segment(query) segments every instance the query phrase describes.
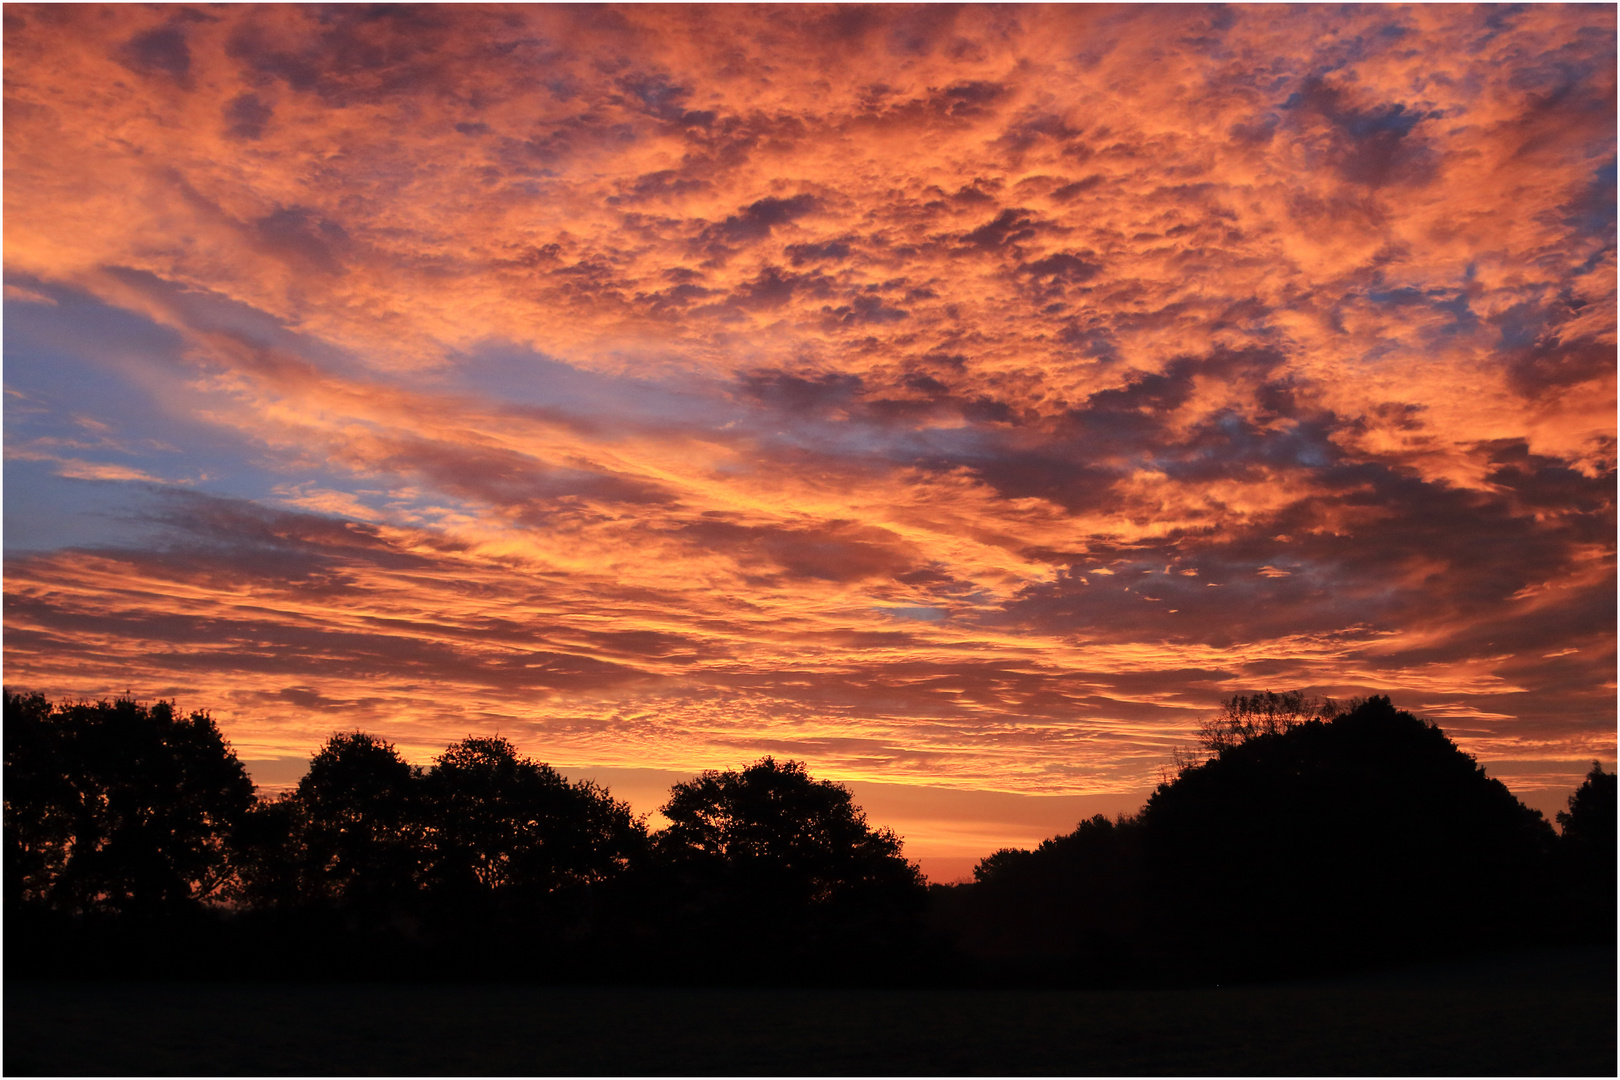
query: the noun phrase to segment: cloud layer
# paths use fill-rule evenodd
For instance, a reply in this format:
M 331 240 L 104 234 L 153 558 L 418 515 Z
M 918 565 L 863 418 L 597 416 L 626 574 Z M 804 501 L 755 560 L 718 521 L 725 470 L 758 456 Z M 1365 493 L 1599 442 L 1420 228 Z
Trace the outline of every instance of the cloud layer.
M 1263 688 L 1392 694 L 1531 786 L 1573 785 L 1592 756 L 1613 760 L 1615 702 L 1615 11 L 1607 6 L 1458 7 L 164 7 L 7 5 L 6 680 L 59 693 L 172 695 L 217 709 L 245 758 L 296 756 L 338 727 L 379 730 L 420 758 L 469 731 L 499 729 L 552 760 L 679 771 L 786 753 L 838 777 L 1070 795 L 1142 790 L 1223 695 Z

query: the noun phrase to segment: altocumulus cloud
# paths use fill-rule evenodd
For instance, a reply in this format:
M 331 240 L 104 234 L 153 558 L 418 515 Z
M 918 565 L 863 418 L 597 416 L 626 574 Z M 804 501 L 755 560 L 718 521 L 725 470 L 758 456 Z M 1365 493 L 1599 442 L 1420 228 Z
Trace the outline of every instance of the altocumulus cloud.
M 1552 786 L 1614 755 L 1614 9 L 1600 6 L 1355 8 L 654 7 L 93 7 L 7 6 L 7 513 L 29 541 L 7 553 L 7 680 L 58 695 L 139 691 L 216 709 L 246 758 L 295 758 L 336 727 L 374 727 L 420 758 L 469 730 L 501 730 L 551 760 L 690 771 L 768 751 L 810 756 L 820 775 L 1070 794 L 1139 791 L 1221 696 L 1255 688 L 1384 693 L 1443 720 L 1470 752 Z

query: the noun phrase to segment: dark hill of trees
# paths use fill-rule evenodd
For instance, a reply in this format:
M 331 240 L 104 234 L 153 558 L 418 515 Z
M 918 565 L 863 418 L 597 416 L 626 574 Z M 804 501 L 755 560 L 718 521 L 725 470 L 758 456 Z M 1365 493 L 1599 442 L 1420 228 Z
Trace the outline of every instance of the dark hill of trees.
M 1596 766 L 1560 816 L 1561 837 L 1431 725 L 1375 697 L 1346 710 L 1296 694 L 1235 697 L 1203 731 L 1203 755 L 1184 760 L 1135 817 L 1090 820 L 1030 851 L 1003 850 L 984 859 L 970 885 L 926 888 L 892 831 L 870 826 L 843 786 L 812 779 L 802 764 L 765 759 L 739 771 L 710 772 L 674 787 L 663 811 L 673 824 L 656 835 L 599 786 L 569 782 L 499 737 L 467 737 L 424 768 L 409 766 L 385 740 L 357 731 L 332 736 L 293 792 L 261 799 L 206 712 L 181 716 L 170 703 L 59 703 L 8 692 L 5 696 L 5 860 L 8 975 L 422 977 L 758 982 L 989 979 L 1075 983 L 1255 979 L 1551 941 L 1613 940 L 1615 912 L 1615 777 Z
M 1436 728 L 1376 696 L 1346 711 L 1292 694 L 1234 698 L 1203 734 L 1207 760 L 1191 760 L 1154 792 L 1139 815 L 1112 822 L 1099 816 L 1031 851 L 998 851 L 976 869 L 976 882 L 941 900 L 938 919 L 972 954 L 996 969 L 1103 982 L 1143 971 L 1218 981 L 1321 971 L 1559 939 L 1560 935 L 1613 933 L 1613 778 L 1608 813 L 1584 810 L 1601 802 L 1605 774 L 1597 769 L 1576 798 L 1595 832 L 1607 821 L 1609 844 L 1563 843 L 1537 811 L 1525 807 Z M 1609 863 L 1562 850 L 1579 844 L 1584 852 L 1608 851 Z M 1608 897 L 1607 922 L 1599 910 L 1601 897 Z

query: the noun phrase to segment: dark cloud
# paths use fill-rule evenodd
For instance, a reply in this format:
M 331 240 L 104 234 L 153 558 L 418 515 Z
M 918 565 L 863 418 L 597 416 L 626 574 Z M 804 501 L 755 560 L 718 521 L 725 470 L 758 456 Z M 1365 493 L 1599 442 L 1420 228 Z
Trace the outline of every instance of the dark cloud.
M 707 128 L 713 124 L 717 115 L 713 110 L 687 110 L 682 103 L 692 95 L 689 88 L 672 83 L 667 76 L 660 74 L 641 74 L 620 79 L 619 85 L 638 102 L 646 113 L 668 123 L 694 127 Z
M 1015 157 L 1042 143 L 1066 144 L 1084 134 L 1084 129 L 1070 127 L 1062 117 L 1035 109 L 1025 109 L 996 141 L 997 145 Z
M 1617 349 L 1611 331 L 1601 334 L 1582 329 L 1565 330 L 1586 304 L 1567 294 L 1547 305 L 1526 302 L 1513 306 L 1488 320 L 1499 328 L 1499 347 L 1507 364 L 1510 385 L 1525 398 L 1537 399 L 1583 383 L 1613 376 Z
M 1314 75 L 1279 107 L 1326 120 L 1331 134 L 1327 160 L 1347 180 L 1374 188 L 1392 184 L 1414 185 L 1428 183 L 1434 176 L 1438 163 L 1434 152 L 1424 140 L 1413 135 L 1420 123 L 1438 118 L 1438 114 L 1414 109 L 1403 103 L 1381 103 L 1362 106 L 1352 104 L 1348 94 Z
M 484 503 L 525 523 L 544 524 L 563 507 L 595 504 L 650 507 L 675 502 L 675 495 L 654 482 L 591 467 L 583 462 L 564 465 L 541 461 L 519 452 L 467 442 L 449 442 L 402 436 L 384 441 L 373 450 L 378 457 L 371 467 L 381 466 L 404 475 L 415 475 L 458 497 Z
M 309 553 L 364 550 L 377 557 L 394 554 L 373 525 L 317 514 L 268 507 L 257 502 L 181 489 L 162 488 L 151 491 L 156 504 L 149 519 L 164 525 L 191 542 L 204 542 L 232 547 L 278 548 Z
M 1101 270 L 1101 265 L 1073 253 L 1059 253 L 1022 265 L 1019 272 L 1028 274 L 1038 280 L 1045 279 L 1070 283 L 1082 283 L 1096 276 Z
M 1103 178 L 1096 173 L 1079 180 L 1062 185 L 1051 192 L 1051 198 L 1059 202 L 1066 202 L 1101 185 Z
M 263 136 L 266 126 L 273 117 L 273 110 L 253 93 L 236 96 L 225 109 L 224 116 L 229 133 L 237 138 L 256 140 Z
M 1600 239 L 1606 239 L 1611 247 L 1615 243 L 1617 199 L 1617 165 L 1615 157 L 1595 170 L 1589 184 L 1561 208 L 1565 215 L 1562 221 L 1564 225 Z
M 1011 424 L 1018 421 L 1017 411 L 1008 403 L 981 396 L 963 404 L 961 410 L 965 419 L 981 423 Z
M 641 202 L 656 199 L 675 200 L 712 187 L 711 182 L 702 178 L 690 176 L 674 170 L 661 170 L 636 177 L 627 191 L 620 195 L 610 196 L 607 201 L 612 205 L 622 201 Z
M 119 51 L 120 59 L 126 66 L 138 71 L 165 74 L 183 85 L 188 85 L 191 66 L 191 53 L 185 32 L 177 25 L 168 25 L 155 28 L 136 35 L 127 41 Z
M 1357 651 L 1378 646 L 1384 631 L 1442 620 L 1476 627 L 1468 633 L 1452 634 L 1404 657 L 1404 663 L 1450 662 L 1479 654 L 1487 641 L 1502 649 L 1542 647 L 1556 640 L 1555 619 L 1530 618 L 1538 606 L 1514 604 L 1524 590 L 1568 573 L 1580 547 L 1592 543 L 1587 526 L 1613 529 L 1612 493 L 1598 495 L 1601 482 L 1580 488 L 1593 507 L 1577 527 L 1539 520 L 1533 508 L 1499 496 L 1455 489 L 1376 466 L 1344 463 L 1314 469 L 1313 495 L 1279 508 L 1243 529 L 1183 532 L 1136 546 L 1123 558 L 1089 555 L 1072 560 L 1054 584 L 1029 587 L 1007 610 L 1007 618 L 1027 625 L 1084 626 L 1110 638 L 1137 640 L 1146 634 L 1222 647 L 1291 634 L 1317 635 Z M 1570 594 L 1564 619 L 1603 593 L 1600 589 Z M 1558 474 L 1541 480 L 1549 497 L 1580 482 Z M 1578 618 L 1589 631 L 1613 604 L 1612 592 L 1597 609 Z M 1516 457 L 1512 448 L 1499 447 L 1495 453 Z M 1513 481 L 1530 479 L 1513 470 Z
M 815 210 L 819 201 L 811 194 L 800 194 L 787 198 L 768 197 L 750 204 L 739 213 L 727 217 L 724 221 L 705 230 L 706 236 L 732 243 L 748 243 L 768 238 L 775 227 L 786 224 Z
M 591 148 L 607 149 L 627 146 L 637 141 L 635 127 L 627 122 L 612 122 L 600 113 L 588 111 L 570 116 L 552 124 L 519 143 L 522 157 L 547 167 L 546 175 L 554 175 L 551 168 L 565 165 L 577 154 Z
M 900 322 L 910 317 L 910 311 L 887 305 L 881 296 L 868 293 L 854 296 L 845 304 L 823 307 L 822 312 L 828 322 L 834 325 L 850 326 L 877 325 Z
M 732 303 L 743 308 L 753 310 L 768 310 L 782 307 L 790 301 L 796 292 L 816 294 L 826 294 L 827 284 L 818 277 L 784 274 L 778 267 L 770 266 L 763 269 L 756 278 L 743 284 L 732 299 Z
M 744 564 L 765 562 L 775 567 L 775 572 L 786 576 L 841 582 L 856 581 L 876 577 L 893 577 L 912 568 L 914 562 L 898 536 L 884 529 L 843 521 L 828 521 L 810 529 L 740 524 L 711 513 L 698 521 L 681 526 L 675 531 L 683 540 L 703 548 L 723 550 Z
M 779 371 L 762 371 L 748 374 L 740 381 L 743 392 L 763 404 L 786 412 L 812 414 L 850 404 L 863 393 L 864 381 L 856 374 L 828 373 L 808 378 Z
M 933 396 L 941 396 L 949 393 L 949 387 L 944 383 L 929 375 L 921 373 L 911 373 L 904 376 L 903 381 L 904 385 L 911 388 Z
M 448 92 L 451 87 L 442 74 L 459 60 L 464 63 L 487 57 L 458 56 L 461 42 L 478 40 L 475 34 L 462 38 L 451 21 L 430 5 L 359 5 L 307 9 L 307 17 L 295 28 L 278 26 L 272 19 L 259 20 L 252 15 L 240 22 L 227 41 L 226 54 L 241 64 L 249 79 L 263 86 L 280 81 L 293 91 L 312 93 L 334 108 L 411 92 Z
M 348 246 L 349 237 L 342 225 L 309 207 L 292 206 L 280 208 L 252 223 L 258 239 L 267 250 L 300 268 L 330 274 L 342 273 L 344 268 L 339 254 Z
M 1019 208 L 1005 209 L 992 220 L 962 236 L 962 240 L 968 244 L 987 250 L 992 250 L 1009 245 L 1014 245 L 1033 238 L 1043 227 L 1031 211 Z
M 831 261 L 839 261 L 848 257 L 851 251 L 848 241 L 844 239 L 839 239 L 816 243 L 789 244 L 784 250 L 795 267 L 801 266 L 808 262 Z
M 1238 122 L 1229 127 L 1227 133 L 1230 138 L 1240 144 L 1248 146 L 1260 146 L 1270 143 L 1276 131 L 1279 121 L 1275 114 L 1265 114 L 1247 122 Z
M 1525 439 L 1495 440 L 1482 446 L 1492 467 L 1486 478 L 1491 482 L 1513 491 L 1524 505 L 1538 512 L 1585 523 L 1593 530 L 1592 540 L 1600 540 L 1614 529 L 1615 477 L 1612 467 L 1606 474 L 1589 475 L 1572 468 L 1562 460 L 1532 453 Z
M 951 118 L 970 118 L 982 115 L 990 104 L 1007 95 L 1007 88 L 999 84 L 982 81 L 973 81 L 955 84 L 936 94 L 934 100 L 936 109 Z
M 1046 450 L 1004 450 L 993 455 L 922 459 L 917 464 L 932 471 L 949 472 L 964 468 L 993 489 L 1003 499 L 1041 498 L 1071 511 L 1095 510 L 1114 500 L 1114 485 L 1123 475 L 1117 470 L 1092 464 L 1085 457 L 1073 456 L 1059 446 Z

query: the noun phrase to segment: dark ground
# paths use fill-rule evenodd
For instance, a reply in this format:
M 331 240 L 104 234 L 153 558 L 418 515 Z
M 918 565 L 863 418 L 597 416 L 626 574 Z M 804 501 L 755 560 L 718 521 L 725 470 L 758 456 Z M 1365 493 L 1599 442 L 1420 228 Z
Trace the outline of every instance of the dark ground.
M 1331 980 L 1199 989 L 1083 991 L 970 989 L 904 990 L 748 989 L 417 984 L 129 983 L 8 982 L 5 989 L 4 1074 L 342 1074 L 346 1075 L 535 1074 L 1269 1074 L 1616 1075 L 1616 958 L 1614 950 L 1561 948 Z

